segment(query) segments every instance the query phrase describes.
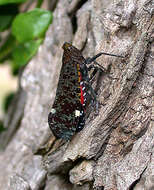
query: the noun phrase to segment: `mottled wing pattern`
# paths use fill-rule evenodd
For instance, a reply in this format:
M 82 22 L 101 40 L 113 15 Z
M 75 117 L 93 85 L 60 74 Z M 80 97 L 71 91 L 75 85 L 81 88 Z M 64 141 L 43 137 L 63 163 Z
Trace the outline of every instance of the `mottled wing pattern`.
M 62 65 L 60 76 L 55 99 L 51 112 L 49 114 L 48 119 L 49 125 L 54 135 L 58 138 L 62 138 L 67 140 L 71 138 L 74 133 L 81 130 L 82 126 L 84 126 L 84 109 L 82 104 L 81 103 L 81 96 L 83 93 L 83 91 L 81 95 L 81 83 L 82 77 L 80 71 L 80 67 L 79 63 L 85 61 L 81 54 L 79 50 L 74 47 L 67 45 L 69 44 L 64 44 L 63 48 L 64 50 Z

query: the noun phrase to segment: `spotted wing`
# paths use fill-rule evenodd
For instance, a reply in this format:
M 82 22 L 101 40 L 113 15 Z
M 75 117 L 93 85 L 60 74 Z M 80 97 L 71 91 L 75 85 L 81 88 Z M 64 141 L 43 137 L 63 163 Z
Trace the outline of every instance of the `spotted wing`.
M 51 112 L 49 114 L 48 119 L 49 125 L 54 135 L 58 138 L 62 138 L 67 140 L 71 138 L 77 130 L 79 132 L 81 127 L 80 122 L 83 126 L 84 120 L 84 111 L 83 106 L 81 103 L 81 92 L 80 83 L 79 68 L 76 67 L 78 63 L 72 56 L 68 56 L 64 51 L 62 66 L 57 89 L 56 96 Z

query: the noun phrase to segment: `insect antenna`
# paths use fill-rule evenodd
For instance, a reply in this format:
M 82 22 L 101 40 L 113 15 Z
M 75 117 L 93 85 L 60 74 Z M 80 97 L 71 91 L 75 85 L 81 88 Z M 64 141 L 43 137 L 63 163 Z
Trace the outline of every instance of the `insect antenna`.
M 124 56 L 113 54 L 102 52 L 99 53 L 91 58 L 89 58 L 85 61 L 87 61 L 86 64 L 89 64 L 93 62 L 99 57 L 102 55 L 114 56 L 115 57 L 126 58 Z M 98 63 L 96 64 L 100 66 Z

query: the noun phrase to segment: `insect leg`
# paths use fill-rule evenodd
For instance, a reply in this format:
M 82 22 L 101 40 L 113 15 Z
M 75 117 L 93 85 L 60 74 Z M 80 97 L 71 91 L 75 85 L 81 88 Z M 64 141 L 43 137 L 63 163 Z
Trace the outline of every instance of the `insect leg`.
M 89 82 L 87 80 L 86 87 L 87 92 L 86 96 L 87 102 L 91 104 L 92 106 L 96 106 L 96 111 L 98 107 L 98 105 L 97 96 L 94 90 Z
M 96 115 L 97 115 L 99 111 L 98 112 L 99 108 L 98 110 L 99 106 L 99 101 L 98 103 L 96 92 L 95 94 L 93 87 L 92 89 L 91 85 L 89 85 L 88 88 L 90 92 L 90 93 L 87 94 L 87 99 L 89 99 L 89 101 L 87 102 L 89 102 L 91 107 L 94 109 L 95 109 L 95 111 Z
M 100 70 L 102 70 L 103 72 L 107 70 L 101 65 L 94 60 L 98 57 L 94 58 L 95 56 L 91 58 L 89 57 L 86 59 L 86 63 L 88 65 L 88 64 L 91 64 L 92 62 L 94 62 L 94 64 L 96 64 L 97 66 L 99 66 Z M 90 71 L 92 68 L 97 67 L 95 65 L 90 65 L 88 69 Z M 94 59 L 93 58 L 94 58 Z

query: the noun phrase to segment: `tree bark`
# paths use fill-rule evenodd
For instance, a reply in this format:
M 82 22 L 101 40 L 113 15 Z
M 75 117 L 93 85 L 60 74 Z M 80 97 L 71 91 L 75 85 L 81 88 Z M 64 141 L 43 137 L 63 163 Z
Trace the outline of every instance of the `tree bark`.
M 35 57 L 29 63 L 24 70 L 20 78 L 20 88 L 17 97 L 10 108 L 5 122 L 7 126 L 8 130 L 0 135 L 0 140 L 1 144 L 4 148 L 0 155 L 0 189 L 5 190 L 38 190 L 42 189 L 47 190 L 88 190 L 92 189 L 117 190 L 150 190 L 154 189 L 154 169 L 151 164 L 154 163 L 153 149 L 154 143 L 154 131 L 153 96 L 154 74 L 153 49 L 153 32 L 152 34 L 154 20 L 153 13 L 152 0 L 114 0 L 91 0 L 87 1 L 75 0 L 71 1 L 67 0 L 59 0 L 55 5 L 53 22 L 49 28 L 44 41 Z M 97 92 L 97 98 L 100 103 L 98 116 L 95 114 L 95 110 L 91 109 L 90 115 L 83 130 L 75 135 L 69 142 L 64 142 L 55 138 L 48 127 L 47 118 L 54 101 L 61 65 L 62 55 L 63 51 L 61 47 L 65 41 L 74 43 L 72 44 L 82 50 L 84 57 L 90 57 L 102 51 L 122 55 L 126 57 L 123 59 L 103 56 L 96 60 L 106 69 L 110 68 L 109 74 L 98 75 L 92 85 Z

